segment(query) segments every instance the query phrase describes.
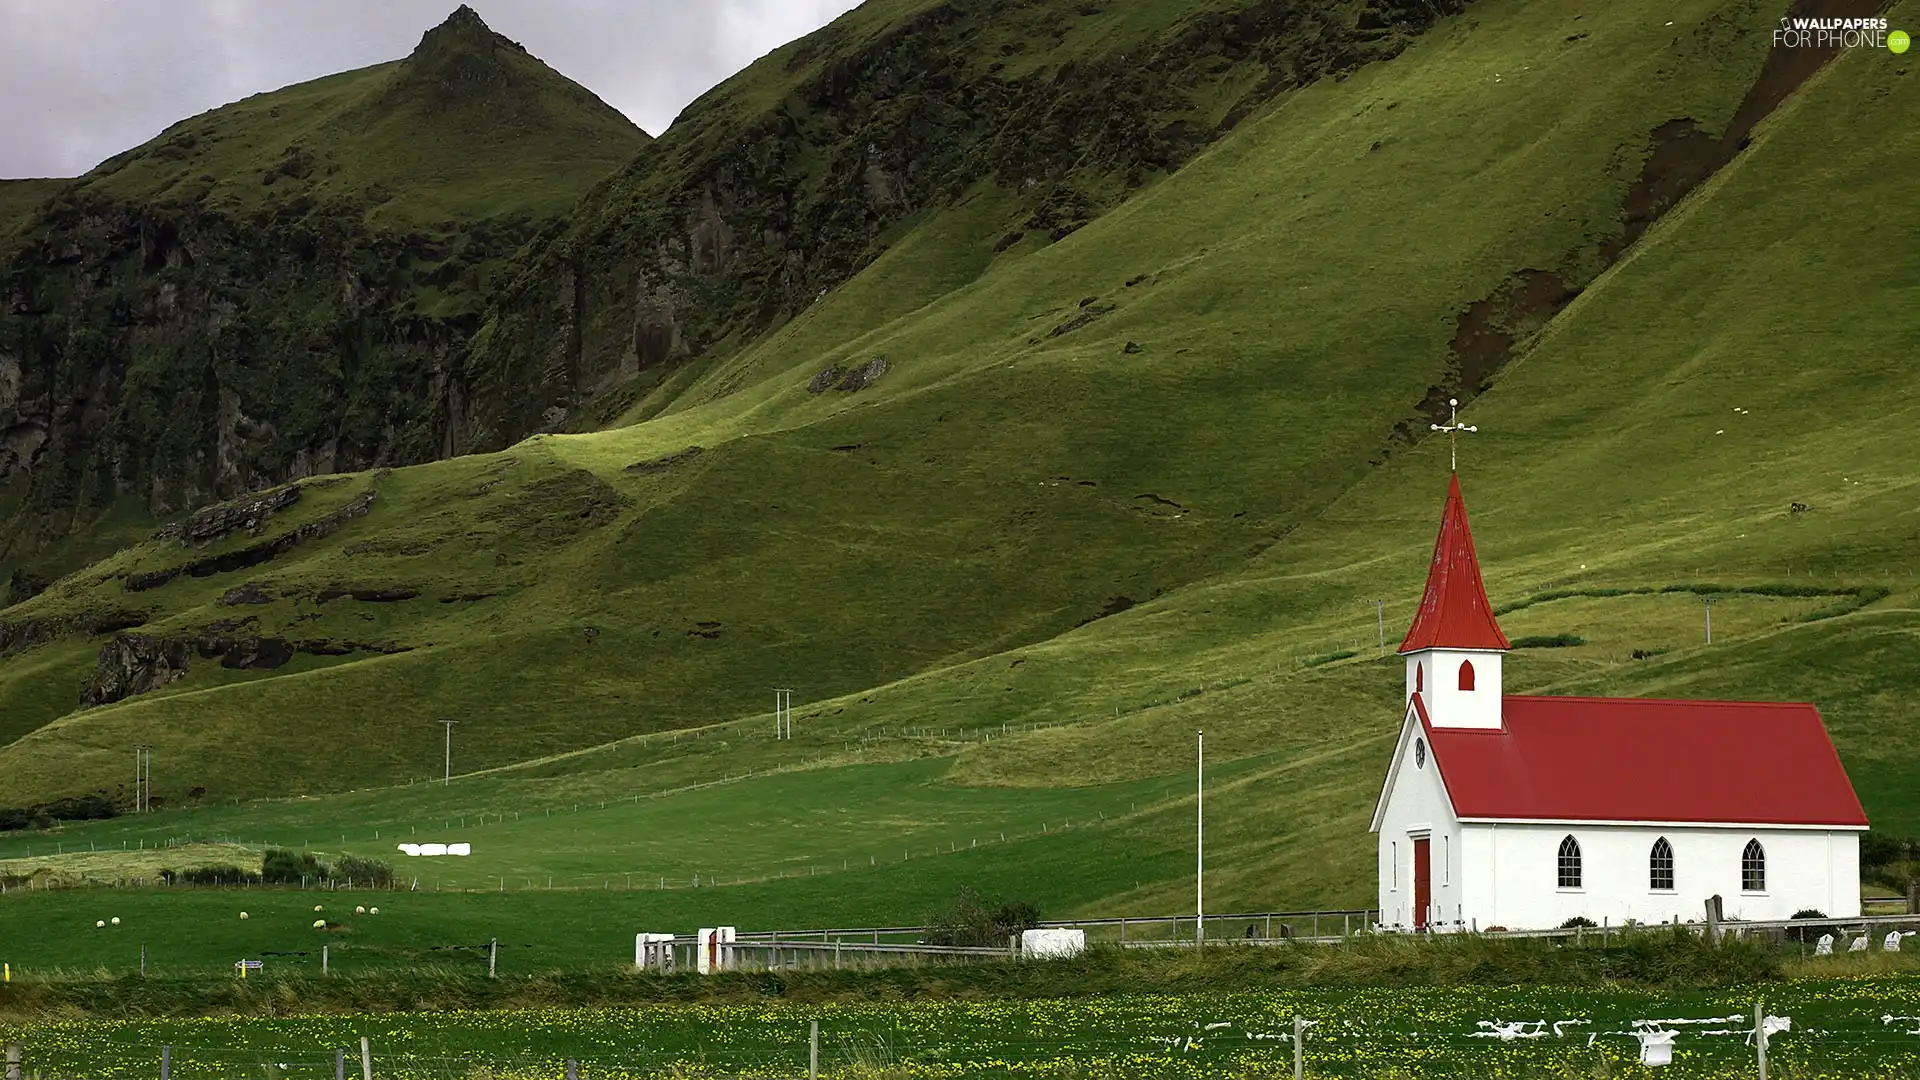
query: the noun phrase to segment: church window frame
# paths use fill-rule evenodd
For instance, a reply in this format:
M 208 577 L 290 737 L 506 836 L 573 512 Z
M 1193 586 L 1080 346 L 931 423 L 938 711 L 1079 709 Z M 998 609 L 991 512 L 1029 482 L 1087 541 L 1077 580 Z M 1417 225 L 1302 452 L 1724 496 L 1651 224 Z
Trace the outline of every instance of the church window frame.
M 1474 692 L 1476 688 L 1476 673 L 1470 659 L 1462 660 L 1458 673 L 1458 689 L 1462 692 Z
M 1424 664 L 1417 661 L 1415 675 L 1415 693 L 1421 693 L 1424 691 Z
M 1662 836 L 1656 839 L 1649 852 L 1649 888 L 1651 892 L 1668 893 L 1676 892 L 1674 851 L 1670 842 L 1666 837 Z
M 1766 857 L 1765 848 L 1756 837 L 1749 840 L 1743 849 L 1741 860 L 1741 884 L 1743 893 L 1766 893 Z
M 1443 834 L 1441 838 L 1442 842 L 1442 886 L 1451 886 L 1450 865 L 1450 834 Z
M 1399 866 L 1397 841 L 1391 841 L 1390 846 L 1390 892 L 1398 892 L 1398 872 Z
M 1573 834 L 1568 834 L 1560 842 L 1556 856 L 1557 886 L 1560 890 L 1578 891 L 1583 888 L 1583 859 L 1581 846 Z

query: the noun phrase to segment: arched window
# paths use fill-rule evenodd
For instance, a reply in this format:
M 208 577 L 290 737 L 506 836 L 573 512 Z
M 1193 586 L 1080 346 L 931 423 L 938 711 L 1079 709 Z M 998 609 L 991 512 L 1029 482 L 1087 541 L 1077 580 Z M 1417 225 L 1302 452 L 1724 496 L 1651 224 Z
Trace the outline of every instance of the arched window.
M 1580 888 L 1582 884 L 1582 859 L 1580 846 L 1573 836 L 1569 835 L 1562 840 L 1558 850 L 1558 887 L 1563 888 Z
M 1656 891 L 1672 891 L 1675 887 L 1673 850 L 1667 838 L 1659 837 L 1651 848 L 1649 870 L 1649 888 Z
M 1463 660 L 1459 669 L 1458 686 L 1461 691 L 1473 691 L 1475 687 L 1475 674 L 1474 669 L 1470 661 Z
M 1424 667 L 1423 663 L 1417 663 L 1416 667 L 1415 692 L 1423 692 L 1424 674 Z
M 1742 888 L 1743 892 L 1764 892 L 1766 876 L 1765 857 L 1764 849 L 1757 839 L 1752 839 L 1744 848 L 1741 866 Z

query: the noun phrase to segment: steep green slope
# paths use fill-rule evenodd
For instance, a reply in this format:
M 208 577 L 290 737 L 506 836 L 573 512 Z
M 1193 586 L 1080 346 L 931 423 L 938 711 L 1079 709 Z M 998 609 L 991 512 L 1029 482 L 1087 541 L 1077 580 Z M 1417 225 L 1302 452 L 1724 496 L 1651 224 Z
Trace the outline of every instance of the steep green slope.
M 564 233 L 544 239 L 521 261 L 463 365 L 465 405 L 452 422 L 456 447 L 494 450 L 530 431 L 589 430 L 620 416 L 650 416 L 676 401 L 691 376 L 790 320 L 894 247 L 919 245 L 962 208 L 964 251 L 941 250 L 946 269 L 928 289 L 888 288 L 898 314 L 972 278 L 996 251 L 1028 251 L 1057 241 L 1178 166 L 1285 91 L 1391 59 L 1440 15 L 1462 8 L 1464 0 L 1269 3 L 1262 0 L 1144 0 L 1122 4 L 1051 0 L 873 0 L 816 34 L 782 48 L 689 106 L 660 140 L 581 205 Z
M 0 254 L 5 306 L 0 309 L 0 498 L 10 510 L 0 532 L 0 569 L 43 578 L 98 556 L 99 536 L 125 541 L 153 527 L 141 515 L 163 515 L 306 474 L 433 458 L 443 452 L 449 376 L 498 265 L 647 141 L 623 116 L 496 34 L 463 6 L 404 60 L 259 95 L 188 120 L 59 188 Z
M 6 752 L 59 767 L 8 770 L 12 801 L 119 781 L 127 741 L 163 740 L 196 770 L 168 794 L 321 791 L 420 775 L 439 738 L 434 716 L 462 717 L 474 767 L 494 767 L 632 734 L 721 721 L 759 711 L 768 686 L 804 684 L 806 698 L 829 698 L 1040 641 L 1234 567 L 1321 515 L 1399 445 L 1395 432 L 1435 385 L 1462 377 L 1449 350 L 1465 311 L 1525 267 L 1556 266 L 1614 236 L 1652 132 L 1677 115 L 1724 127 L 1762 67 L 1767 14 L 1701 2 L 1682 33 L 1625 7 L 1604 19 L 1502 7 L 1443 27 L 1396 60 L 1300 92 L 1180 172 L 1053 246 L 1000 256 L 980 280 L 856 340 L 826 344 L 833 326 L 851 327 L 914 247 L 906 245 L 760 349 L 714 370 L 747 388 L 644 424 L 598 435 L 542 438 L 505 452 L 313 489 L 291 516 L 204 550 L 177 539 L 154 541 L 70 580 L 8 615 L 16 625 L 131 610 L 141 638 L 174 651 L 110 649 L 103 657 L 107 686 L 158 684 L 158 691 L 74 714 Z M 376 494 L 364 517 L 242 573 L 205 560 L 286 532 L 362 490 Z M 966 677 L 973 722 L 998 723 L 1003 710 L 1080 708 L 1057 684 L 1030 696 Z M 891 365 L 868 390 L 810 392 L 818 370 L 886 353 Z M 898 714 L 853 710 L 866 723 L 899 723 Z
M 0 252 L 5 252 L 12 242 L 13 234 L 32 217 L 45 201 L 69 181 L 44 178 L 25 179 L 0 179 Z

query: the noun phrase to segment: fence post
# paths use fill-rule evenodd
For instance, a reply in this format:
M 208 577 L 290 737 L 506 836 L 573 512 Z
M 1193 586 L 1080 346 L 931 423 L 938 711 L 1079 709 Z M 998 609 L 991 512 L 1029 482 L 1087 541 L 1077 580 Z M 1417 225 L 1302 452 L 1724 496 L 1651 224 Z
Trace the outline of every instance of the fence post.
M 145 979 L 147 972 L 147 949 L 144 943 L 140 946 L 140 976 Z
M 330 962 L 329 945 L 323 944 L 322 955 L 322 970 L 323 976 L 330 974 Z
M 163 1045 L 161 1049 L 160 1072 L 160 1080 L 169 1080 L 171 1060 L 171 1045 Z
M 373 1080 L 373 1070 L 370 1049 L 370 1042 L 368 1037 L 362 1035 L 360 1042 L 363 1080 Z
M 1907 900 L 1907 913 L 1911 915 L 1920 915 L 1920 882 L 1910 883 Z
M 1705 909 L 1707 935 L 1709 943 L 1717 945 L 1720 938 L 1720 923 L 1722 916 L 1722 898 L 1716 894 L 1707 899 Z
M 346 1051 L 342 1048 L 336 1048 L 335 1054 L 334 1073 L 335 1080 L 346 1080 L 345 1073 L 345 1057 Z
M 20 1080 L 23 1054 L 23 1047 L 17 1043 L 9 1043 L 6 1049 L 5 1080 Z
M 578 1080 L 578 1062 L 573 1059 L 568 1059 L 565 1064 L 565 1072 L 566 1080 Z
M 1303 1047 L 1306 1025 L 1304 1018 L 1296 1015 L 1293 1022 L 1294 1080 L 1303 1080 L 1304 1074 L 1304 1051 Z
M 810 1026 L 809 1059 L 809 1080 L 817 1080 L 819 1064 L 819 1020 L 813 1019 Z
M 1755 1042 L 1757 1053 L 1758 1075 L 1760 1080 L 1767 1080 L 1767 1039 L 1764 1024 L 1764 1006 L 1762 1002 L 1756 1002 L 1755 1009 Z
M 497 937 L 490 939 L 489 962 L 489 979 L 496 977 L 497 951 Z

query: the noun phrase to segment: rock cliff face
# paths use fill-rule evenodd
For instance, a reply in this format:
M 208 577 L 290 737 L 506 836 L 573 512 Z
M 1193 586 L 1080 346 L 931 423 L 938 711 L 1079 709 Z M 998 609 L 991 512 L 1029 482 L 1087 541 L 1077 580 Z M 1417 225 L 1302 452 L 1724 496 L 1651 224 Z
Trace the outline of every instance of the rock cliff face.
M 492 31 L 464 6 L 403 61 L 258 96 L 189 120 L 57 190 L 0 247 L 0 494 L 16 497 L 23 511 L 0 528 L 0 562 L 14 561 L 91 508 L 133 501 L 157 517 L 309 475 L 433 459 L 450 451 L 448 418 L 462 409 L 454 372 L 480 317 L 486 276 L 647 141 L 626 119 Z

